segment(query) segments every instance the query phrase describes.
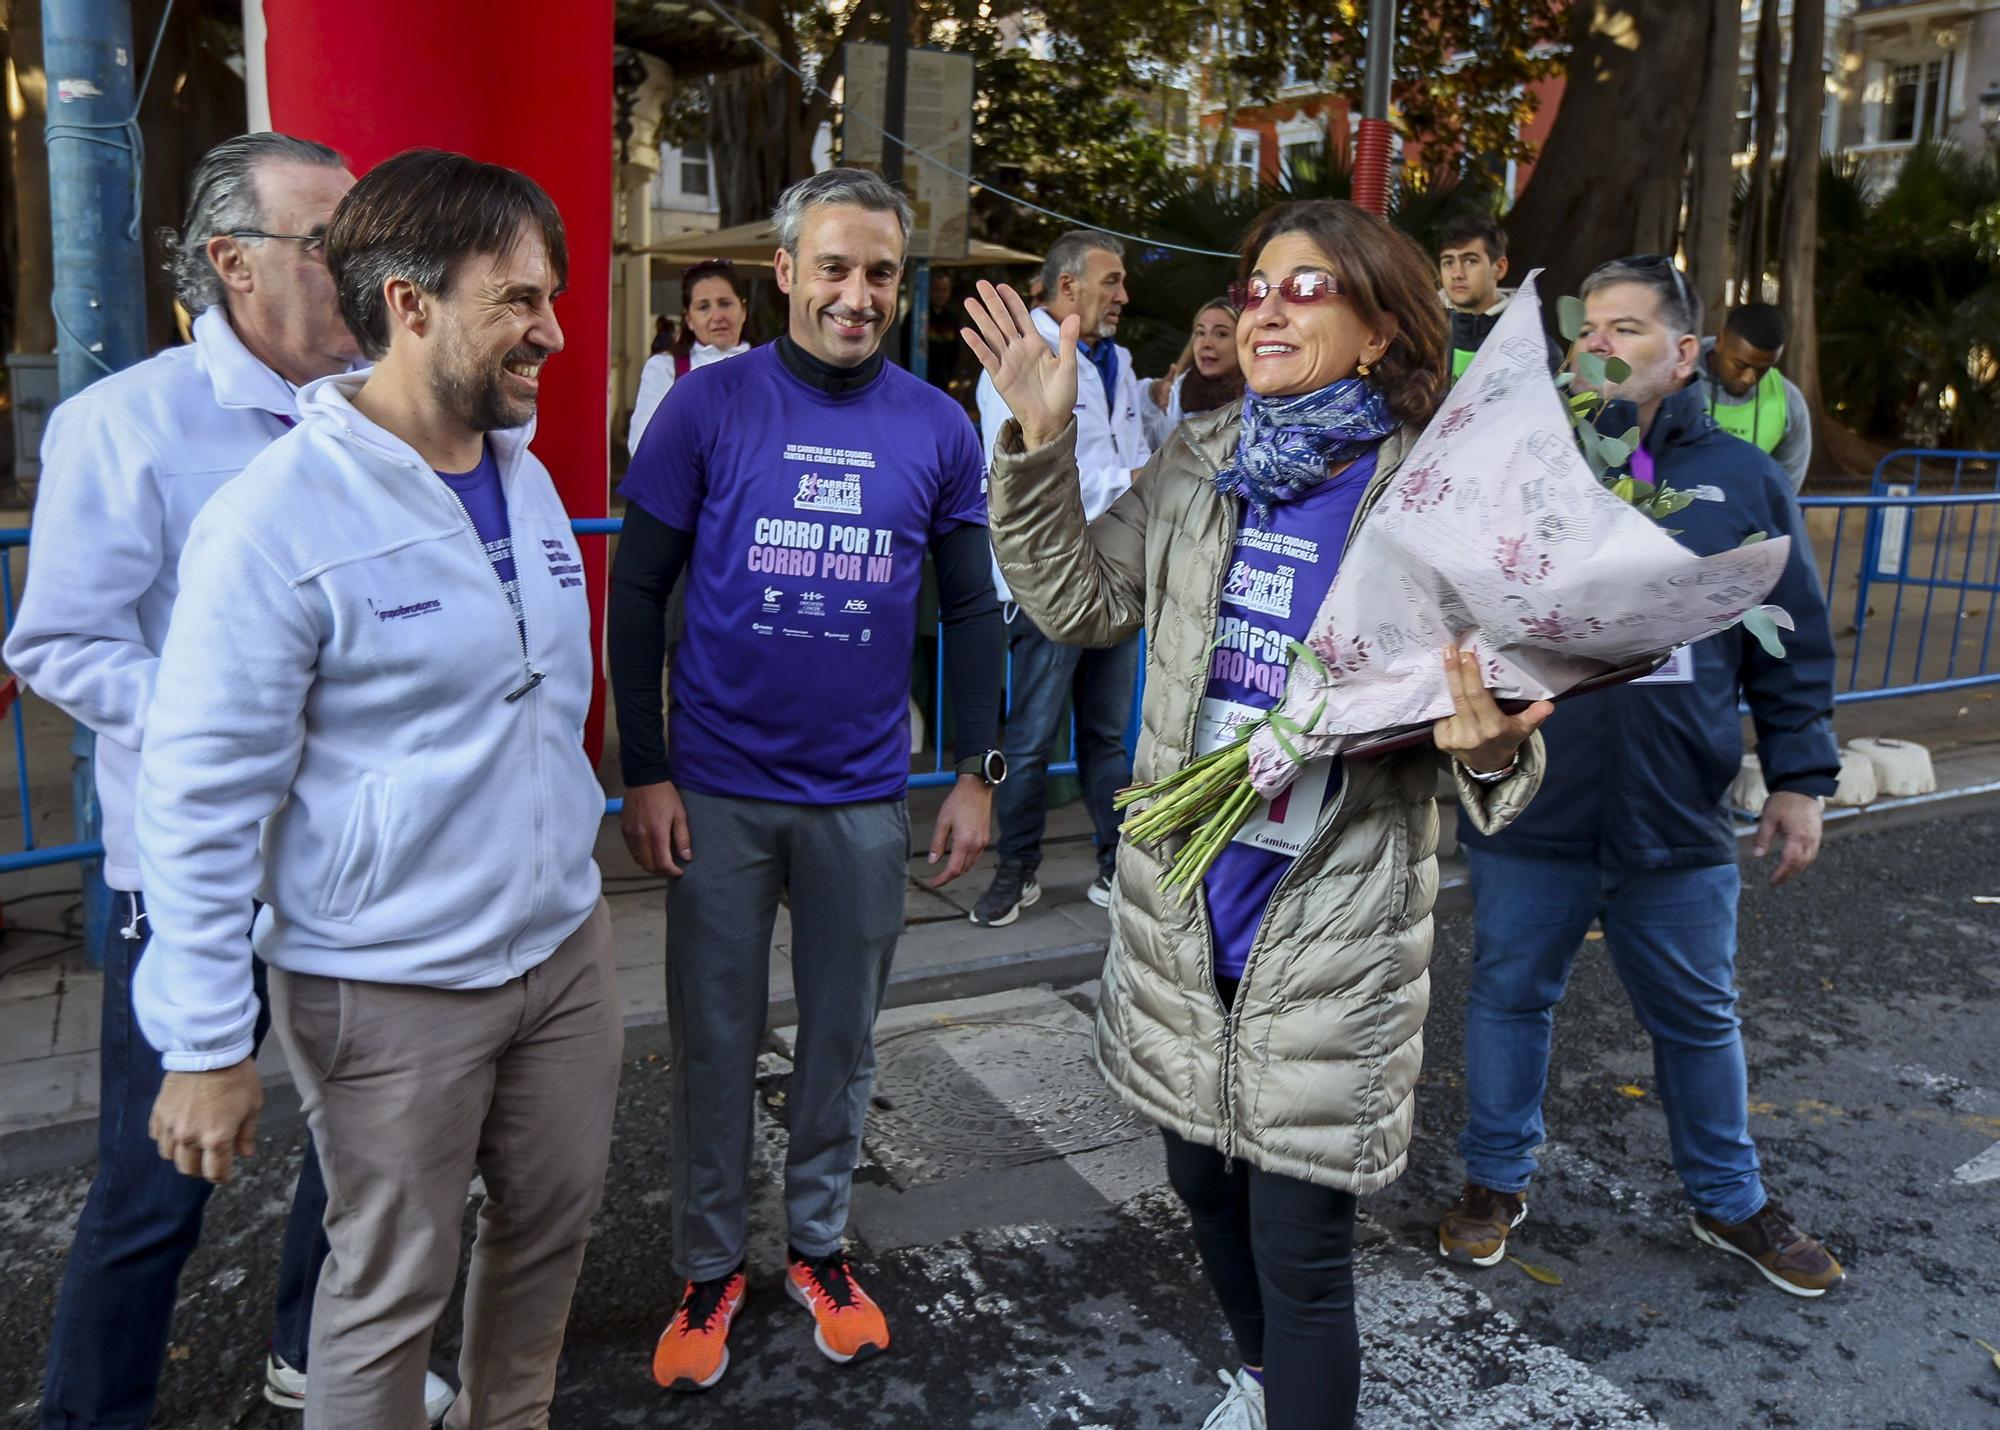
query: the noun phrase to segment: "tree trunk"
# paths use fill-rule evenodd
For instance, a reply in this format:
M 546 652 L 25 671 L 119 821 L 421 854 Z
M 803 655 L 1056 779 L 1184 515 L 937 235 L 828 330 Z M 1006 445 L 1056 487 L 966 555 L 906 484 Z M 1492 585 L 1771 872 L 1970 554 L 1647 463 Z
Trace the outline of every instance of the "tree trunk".
M 11 122 L 12 210 L 16 247 L 14 273 L 14 352 L 54 352 L 57 337 L 50 302 L 53 286 L 52 237 L 48 166 L 43 131 L 46 121 L 47 88 L 42 59 L 42 20 L 39 0 L 12 0 L 9 17 L 11 81 L 7 88 Z
M 1684 246 L 1693 282 L 1711 322 L 1717 321 L 1725 304 L 1730 273 L 1729 246 L 1730 211 L 1734 185 L 1733 148 L 1741 25 L 1740 0 L 1710 0 L 1711 24 L 1705 59 L 1704 86 L 1695 128 L 1688 219 Z
M 1748 192 L 1739 239 L 1738 302 L 1761 302 L 1763 281 L 1769 265 L 1770 173 L 1778 135 L 1781 46 L 1780 0 L 1762 0 L 1755 52 L 1754 77 L 1755 92 L 1754 154 L 1750 171 Z
M 1791 61 L 1787 93 L 1787 156 L 1784 168 L 1779 253 L 1781 302 L 1790 330 L 1783 366 L 1788 377 L 1798 386 L 1814 416 L 1815 452 L 1824 452 L 1815 304 L 1818 184 L 1825 83 L 1822 69 L 1825 34 L 1825 0 L 1794 0 Z
M 1679 0 L 1623 0 L 1615 7 L 1584 3 L 1573 6 L 1571 59 L 1562 104 L 1529 184 L 1509 218 L 1510 253 L 1519 254 L 1521 267 L 1545 266 L 1542 288 L 1546 300 L 1575 291 L 1591 267 L 1611 257 L 1670 249 L 1678 226 L 1679 203 L 1700 95 L 1699 87 L 1686 83 L 1689 56 L 1705 54 L 1712 21 L 1710 6 Z

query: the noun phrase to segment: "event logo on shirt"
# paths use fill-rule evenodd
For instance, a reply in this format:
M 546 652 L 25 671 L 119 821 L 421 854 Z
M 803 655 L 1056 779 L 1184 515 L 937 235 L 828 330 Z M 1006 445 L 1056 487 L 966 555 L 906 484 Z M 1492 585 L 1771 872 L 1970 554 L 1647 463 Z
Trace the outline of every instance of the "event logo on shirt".
M 1291 617 L 1296 567 L 1281 565 L 1272 570 L 1259 570 L 1240 558 L 1232 566 L 1223 593 L 1224 599 L 1243 608 L 1286 620 Z
M 807 473 L 800 476 L 793 504 L 796 509 L 855 514 L 862 513 L 861 486 L 859 474 L 849 473 L 839 478 L 828 478 L 816 473 Z
M 844 613 L 865 614 L 870 611 L 869 603 L 865 600 L 857 598 L 847 600 L 842 609 Z
M 780 608 L 780 604 L 785 593 L 779 588 L 767 586 L 763 590 L 763 599 L 762 610 L 767 613 L 774 613 Z
M 808 591 L 801 594 L 798 611 L 799 615 L 821 616 L 825 614 L 824 593 L 816 591 Z

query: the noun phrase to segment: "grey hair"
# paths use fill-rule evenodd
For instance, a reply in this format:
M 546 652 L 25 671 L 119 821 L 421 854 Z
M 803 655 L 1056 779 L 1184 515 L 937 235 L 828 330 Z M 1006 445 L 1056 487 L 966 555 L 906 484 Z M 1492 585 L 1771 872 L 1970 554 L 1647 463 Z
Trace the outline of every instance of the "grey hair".
M 1701 333 L 1704 313 L 1701 300 L 1693 285 L 1670 258 L 1660 255 L 1644 255 L 1605 262 L 1591 271 L 1582 284 L 1580 296 L 1586 299 L 1598 290 L 1619 284 L 1634 284 L 1651 289 L 1656 293 L 1661 314 L 1676 336 Z
M 1063 233 L 1048 249 L 1041 274 L 1044 302 L 1053 299 L 1058 291 L 1061 278 L 1066 275 L 1080 280 L 1084 277 L 1087 254 L 1093 251 L 1105 251 L 1122 258 L 1125 251 L 1120 241 L 1100 231 L 1084 229 Z
M 783 191 L 773 211 L 772 220 L 780 246 L 796 261 L 805 216 L 811 208 L 822 205 L 850 205 L 877 212 L 893 212 L 898 220 L 906 249 L 914 220 L 914 211 L 909 199 L 876 174 L 857 168 L 832 168 L 796 182 Z
M 255 182 L 256 171 L 264 162 L 289 161 L 335 168 L 346 168 L 344 156 L 324 144 L 266 130 L 236 137 L 212 147 L 197 163 L 189 180 L 189 194 L 183 227 L 177 232 L 168 226 L 158 231 L 167 255 L 166 270 L 173 275 L 175 295 L 192 316 L 224 301 L 221 280 L 206 251 L 210 238 L 263 225 Z

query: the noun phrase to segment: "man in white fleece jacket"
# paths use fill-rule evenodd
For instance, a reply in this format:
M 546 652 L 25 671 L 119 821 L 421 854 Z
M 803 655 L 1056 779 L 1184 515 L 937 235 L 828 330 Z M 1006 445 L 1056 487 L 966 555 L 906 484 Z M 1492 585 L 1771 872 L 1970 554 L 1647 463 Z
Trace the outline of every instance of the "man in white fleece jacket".
M 164 1070 L 132 1020 L 131 979 L 148 952 L 146 906 L 133 833 L 133 792 L 161 648 L 178 593 L 178 559 L 196 513 L 212 494 L 297 421 L 297 387 L 351 366 L 359 351 L 341 318 L 324 261 L 324 228 L 353 179 L 340 155 L 317 143 L 269 132 L 233 138 L 208 152 L 192 171 L 183 232 L 171 236 L 176 294 L 195 317 L 194 340 L 97 382 L 56 409 L 45 438 L 27 589 L 4 651 L 7 662 L 37 694 L 96 732 L 95 780 L 103 817 L 106 880 L 117 895 L 124 937 L 107 950 L 102 997 L 98 1163 L 69 1254 L 52 1330 L 41 1414 L 45 1430 L 139 1426 L 151 1421 L 182 1269 L 197 1242 L 211 1185 L 160 1163 L 146 1125 Z M 323 1259 L 325 1192 L 309 1149 L 286 1228 L 264 1395 L 294 1409 L 303 1402 L 311 1306 Z M 434 1379 L 432 1408 L 441 1415 L 451 1388 Z M 256 969 L 253 1008 L 262 1013 L 262 968 Z
M 421 1423 L 429 1343 L 455 1280 L 466 1184 L 477 1170 L 487 1187 L 466 1291 L 459 1391 L 447 1430 L 519 1430 L 546 1425 L 564 1326 L 607 1163 L 622 1037 L 609 932 L 593 851 L 604 800 L 581 741 L 593 683 L 588 606 L 569 521 L 546 470 L 528 450 L 542 366 L 564 343 L 552 306 L 568 271 L 563 225 L 547 195 L 523 174 L 432 149 L 386 160 L 352 188 L 327 229 L 327 253 L 342 312 L 374 369 L 323 379 L 301 394 L 301 422 L 213 497 L 193 527 L 143 753 L 137 816 L 141 872 L 153 900 L 154 949 L 135 983 L 138 1019 L 169 1069 L 151 1119 L 162 1157 L 217 1181 L 252 1147 L 261 1092 L 251 1053 L 250 961 L 241 936 L 258 899 L 253 939 L 271 971 L 274 1013 L 320 1153 L 330 1247 L 315 1306 L 307 1430 L 406 1430 Z

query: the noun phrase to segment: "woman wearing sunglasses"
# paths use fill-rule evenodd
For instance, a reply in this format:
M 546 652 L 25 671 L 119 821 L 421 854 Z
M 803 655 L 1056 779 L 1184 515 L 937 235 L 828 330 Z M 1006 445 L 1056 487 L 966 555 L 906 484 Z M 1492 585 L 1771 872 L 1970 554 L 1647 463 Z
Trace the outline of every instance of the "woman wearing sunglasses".
M 1524 807 L 1540 780 L 1539 705 L 1516 717 L 1500 712 L 1468 656 L 1439 651 L 1458 709 L 1437 724 L 1431 749 L 1311 767 L 1219 857 L 1189 900 L 1160 890 L 1179 843 L 1121 846 L 1097 1029 L 1098 1065 L 1118 1096 L 1162 1126 L 1169 1180 L 1188 1208 L 1202 1259 L 1243 1361 L 1207 1425 L 1300 1430 L 1352 1424 L 1360 1385 L 1352 1254 L 1356 1198 L 1390 1184 L 1405 1168 L 1428 991 L 1440 755 L 1477 827 L 1497 830 Z M 1445 392 L 1446 330 L 1424 254 L 1383 221 L 1344 201 L 1279 205 L 1260 216 L 1243 246 L 1234 343 L 1249 389 L 1243 401 L 1185 422 L 1115 506 L 1087 527 L 1074 493 L 1075 325 L 1052 353 L 1013 292 L 982 283 L 966 337 L 1014 415 L 992 461 L 989 519 L 1000 566 L 1023 607 L 1055 640 L 1104 646 L 1145 625 L 1149 665 L 1134 778 L 1147 783 L 1177 770 L 1283 693 L 1287 642 L 1304 639 L 1349 541 Z
M 628 431 L 628 454 L 635 455 L 647 424 L 678 378 L 693 369 L 749 351 L 751 344 L 744 339 L 747 313 L 745 288 L 730 259 L 711 258 L 692 265 L 683 272 L 681 330 L 668 351 L 651 356 L 644 365 Z

